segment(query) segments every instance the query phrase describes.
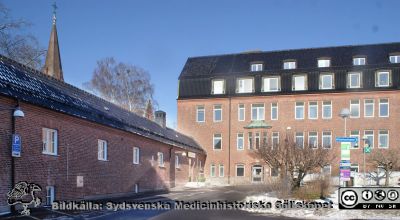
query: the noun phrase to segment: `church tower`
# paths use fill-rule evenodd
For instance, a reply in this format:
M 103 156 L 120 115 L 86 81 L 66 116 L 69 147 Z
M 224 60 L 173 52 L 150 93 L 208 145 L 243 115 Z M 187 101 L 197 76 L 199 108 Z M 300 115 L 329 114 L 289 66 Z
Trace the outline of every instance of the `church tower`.
M 57 7 L 55 3 L 53 5 L 53 16 L 52 27 L 46 58 L 45 64 L 43 68 L 42 72 L 59 80 L 64 81 L 63 76 L 61 61 L 58 39 L 56 25 L 56 11 Z

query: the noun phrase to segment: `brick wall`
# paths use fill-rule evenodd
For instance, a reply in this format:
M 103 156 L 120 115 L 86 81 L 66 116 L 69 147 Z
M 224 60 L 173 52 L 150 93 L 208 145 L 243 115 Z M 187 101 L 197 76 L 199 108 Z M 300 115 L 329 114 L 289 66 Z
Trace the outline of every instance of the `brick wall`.
M 175 170 L 175 152 L 183 149 L 168 145 L 130 133 L 94 123 L 39 107 L 24 103 L 20 103 L 20 107 L 25 112 L 25 117 L 16 119 L 16 133 L 22 137 L 22 156 L 15 159 L 15 181 L 26 181 L 36 183 L 43 187 L 41 195 L 45 201 L 46 186 L 55 186 L 55 200 L 80 199 L 133 193 L 135 189 L 135 184 L 139 184 L 139 191 L 149 191 L 168 188 L 177 185 L 184 185 L 188 180 L 187 164 L 181 162 L 181 170 Z M 0 177 L 1 182 L 0 189 L 1 198 L 0 205 L 4 207 L 6 200 L 5 195 L 10 186 L 10 167 L 11 117 L 10 112 L 0 112 L 1 116 L 6 116 L 0 125 L 1 149 L 0 154 L 1 158 Z M 58 130 L 58 153 L 57 156 L 42 154 L 42 127 Z M 108 145 L 108 161 L 98 161 L 98 139 L 106 140 Z M 133 147 L 140 147 L 140 164 L 133 164 Z M 157 152 L 163 152 L 165 167 L 158 167 Z M 12 104 L 12 100 L 0 96 L 1 106 Z M 77 187 L 77 176 L 83 176 L 84 186 L 80 188 Z M 203 156 L 197 153 L 198 157 Z M 182 157 L 183 162 L 186 157 Z
M 374 145 L 376 150 L 378 145 L 378 129 L 388 129 L 390 135 L 389 142 L 389 147 L 398 147 L 399 138 L 396 134 L 400 126 L 395 122 L 400 116 L 399 108 L 400 100 L 399 91 L 383 91 L 381 92 L 365 92 L 295 95 L 265 96 L 239 97 L 233 97 L 230 102 L 228 98 L 178 100 L 178 130 L 194 137 L 207 152 L 207 160 L 205 166 L 205 173 L 207 180 L 216 183 L 227 183 L 230 168 L 231 183 L 242 183 L 251 181 L 251 166 L 256 165 L 264 165 L 261 161 L 253 156 L 248 148 L 247 140 L 249 130 L 242 128 L 251 122 L 251 104 L 265 103 L 265 121 L 272 125 L 272 129 L 267 129 L 268 141 L 271 141 L 271 132 L 279 132 L 281 142 L 286 137 L 287 127 L 291 127 L 290 134 L 294 136 L 294 132 L 305 132 L 304 139 L 307 144 L 309 131 L 317 131 L 319 144 L 321 144 L 323 131 L 332 131 L 333 146 L 332 151 L 337 155 L 336 160 L 332 167 L 333 174 L 337 174 L 340 157 L 339 143 L 334 142 L 336 136 L 344 136 L 344 121 L 339 115 L 341 108 L 350 108 L 350 99 L 360 99 L 360 118 L 347 118 L 347 135 L 353 130 L 359 130 L 361 138 L 364 134 L 364 130 L 374 130 Z M 378 117 L 379 98 L 388 98 L 390 107 L 390 117 L 386 118 Z M 374 118 L 364 118 L 364 99 L 375 99 Z M 305 120 L 295 120 L 295 101 L 305 101 Z M 308 101 L 318 101 L 318 120 L 308 120 Z M 332 119 L 322 119 L 322 101 L 332 101 Z M 362 159 L 362 146 L 357 149 L 351 150 L 351 163 L 358 163 L 361 171 Z M 205 122 L 200 123 L 196 122 L 196 105 L 205 105 Z M 213 122 L 213 108 L 215 104 L 222 105 L 222 122 Z M 222 150 L 213 150 L 213 133 L 222 133 Z M 236 149 L 236 136 L 238 132 L 244 132 L 244 150 L 240 151 Z M 271 104 L 274 102 L 278 103 L 279 115 L 278 120 L 271 121 Z M 235 164 L 245 164 L 245 177 L 235 177 Z M 238 104 L 245 104 L 245 122 L 238 121 Z M 223 164 L 225 168 L 225 177 L 218 177 L 218 164 Z M 216 164 L 216 177 L 212 178 L 209 174 L 211 164 Z M 270 171 L 268 166 L 264 166 L 264 179 L 270 178 Z M 229 139 L 229 115 L 231 115 L 231 136 Z M 229 162 L 229 142 L 230 144 L 230 160 Z M 252 130 L 253 135 L 258 130 Z

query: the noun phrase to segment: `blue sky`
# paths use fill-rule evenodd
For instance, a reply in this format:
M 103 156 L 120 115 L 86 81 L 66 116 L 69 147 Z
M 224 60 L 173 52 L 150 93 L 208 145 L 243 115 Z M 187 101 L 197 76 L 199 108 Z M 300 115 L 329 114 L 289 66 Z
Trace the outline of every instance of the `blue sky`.
M 391 42 L 399 41 L 400 31 L 398 24 L 398 12 L 400 8 L 400 1 L 375 1 L 371 0 L 353 1 L 346 0 L 340 1 L 261 0 L 201 0 L 197 1 L 183 0 L 144 0 L 140 1 L 128 0 L 58 0 L 57 23 L 62 61 L 65 81 L 79 87 L 90 78 L 97 60 L 110 56 L 115 57 L 118 61 L 128 62 L 142 67 L 150 72 L 155 89 L 155 96 L 161 109 L 167 112 L 167 122 L 170 127 L 175 127 L 176 120 L 177 79 L 188 57 L 217 54 L 234 53 L 250 50 L 270 50 Z M 42 46 L 47 47 L 51 24 L 52 11 L 51 4 L 55 1 L 45 0 L 2 0 L 3 4 L 10 9 L 13 18 L 22 18 L 33 23 L 28 31 L 39 39 Z

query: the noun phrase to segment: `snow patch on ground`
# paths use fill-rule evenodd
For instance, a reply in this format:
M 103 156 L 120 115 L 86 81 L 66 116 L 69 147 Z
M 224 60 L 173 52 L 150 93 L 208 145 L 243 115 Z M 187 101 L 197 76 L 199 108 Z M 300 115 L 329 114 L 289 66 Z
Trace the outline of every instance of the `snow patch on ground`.
M 206 187 L 206 186 L 205 182 L 189 182 L 185 184 L 185 187 L 192 188 L 202 188 Z
M 272 208 L 268 209 L 244 209 L 247 211 L 257 213 L 265 213 L 277 215 L 281 215 L 289 217 L 301 218 L 312 219 L 400 219 L 400 211 L 392 210 L 339 210 L 338 205 L 338 189 L 326 201 L 322 200 L 314 200 L 317 202 L 321 202 L 321 203 L 331 200 L 333 203 L 333 208 L 306 209 L 301 208 L 297 209 L 279 209 L 275 208 L 275 203 L 279 200 L 274 193 L 267 193 L 259 195 L 249 196 L 245 198 L 245 201 L 250 201 L 254 202 L 259 201 L 272 202 Z M 303 202 L 298 200 L 294 201 Z

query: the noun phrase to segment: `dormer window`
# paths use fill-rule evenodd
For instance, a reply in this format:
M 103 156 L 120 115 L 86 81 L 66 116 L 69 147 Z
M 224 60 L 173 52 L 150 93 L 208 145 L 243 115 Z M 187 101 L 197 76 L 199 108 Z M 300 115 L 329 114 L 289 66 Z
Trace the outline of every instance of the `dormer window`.
M 332 73 L 323 73 L 319 75 L 321 76 L 320 77 L 319 86 L 321 90 L 332 89 L 334 88 L 334 74 Z
M 283 65 L 283 69 L 296 69 L 296 61 L 284 61 Z
M 293 75 L 292 80 L 292 90 L 295 91 L 302 91 L 307 90 L 307 75 L 303 74 L 301 75 Z
M 251 71 L 253 72 L 258 71 L 262 71 L 263 69 L 263 64 L 261 63 L 254 63 L 252 64 L 251 65 Z
M 387 70 L 380 70 L 382 71 L 377 71 L 375 75 L 375 86 L 378 87 L 387 87 L 391 86 L 391 72 Z
M 237 79 L 236 92 L 239 93 L 250 93 L 254 92 L 254 79 L 252 78 L 239 78 Z
M 322 59 L 318 59 L 318 66 L 319 68 L 330 67 L 331 63 L 330 64 L 330 59 L 324 58 L 320 58 Z
M 216 95 L 217 94 L 225 94 L 225 80 L 221 79 L 214 79 L 216 80 L 212 80 L 212 89 L 211 93 Z
M 354 57 L 353 60 L 353 65 L 356 66 L 362 65 L 366 65 L 366 58 L 364 57 Z
M 400 55 L 390 55 L 389 58 L 390 63 L 400 63 Z
M 280 76 L 270 76 L 266 77 L 263 77 L 262 86 L 262 91 L 265 92 L 276 92 L 280 91 Z
M 362 86 L 361 82 L 362 82 L 361 72 L 350 72 L 349 74 L 348 72 L 347 83 L 347 88 L 361 88 Z

